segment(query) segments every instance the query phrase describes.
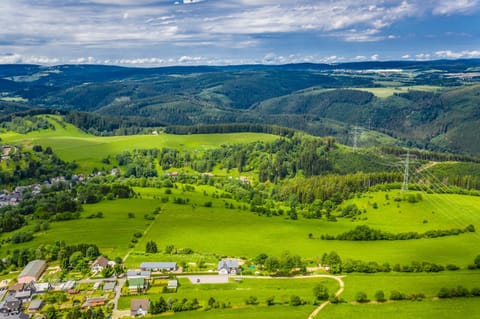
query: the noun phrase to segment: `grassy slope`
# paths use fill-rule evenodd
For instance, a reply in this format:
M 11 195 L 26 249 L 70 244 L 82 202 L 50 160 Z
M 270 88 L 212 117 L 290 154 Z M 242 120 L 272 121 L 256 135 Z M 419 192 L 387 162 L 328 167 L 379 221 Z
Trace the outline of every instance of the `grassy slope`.
M 57 117 L 49 116 L 50 120 L 56 127 L 55 131 L 49 130 L 38 132 L 34 132 L 27 134 L 20 134 L 9 132 L 0 134 L 0 137 L 4 143 L 20 143 L 30 147 L 36 144 L 44 146 L 50 146 L 63 160 L 70 161 L 75 161 L 80 165 L 80 169 L 89 171 L 95 167 L 101 166 L 101 159 L 121 153 L 128 150 L 139 149 L 159 148 L 166 147 L 201 151 L 207 149 L 217 147 L 223 144 L 233 144 L 253 142 L 258 140 L 271 141 L 277 139 L 277 136 L 258 133 L 207 134 L 189 135 L 176 135 L 162 134 L 157 136 L 153 135 L 140 135 L 124 136 L 102 137 L 93 136 L 85 133 L 73 126 L 62 122 L 65 126 L 63 127 L 56 121 Z

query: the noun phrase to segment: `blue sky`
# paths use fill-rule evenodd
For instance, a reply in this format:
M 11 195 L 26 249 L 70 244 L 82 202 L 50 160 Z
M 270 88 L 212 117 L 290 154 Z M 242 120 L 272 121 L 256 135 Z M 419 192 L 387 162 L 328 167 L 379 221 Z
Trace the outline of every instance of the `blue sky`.
M 460 58 L 480 58 L 480 0 L 340 0 L 336 1 L 310 0 L 132 0 L 0 0 L 0 63 L 27 63 L 44 64 L 89 63 L 140 66 L 188 65 L 210 64 L 217 65 L 255 63 L 278 64 L 303 62 L 334 63 L 347 61 Z

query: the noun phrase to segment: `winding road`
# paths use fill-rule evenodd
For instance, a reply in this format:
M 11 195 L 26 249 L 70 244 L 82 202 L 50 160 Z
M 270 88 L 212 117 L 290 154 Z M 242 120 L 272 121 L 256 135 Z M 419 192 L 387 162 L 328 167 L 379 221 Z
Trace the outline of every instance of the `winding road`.
M 338 291 L 335 294 L 336 297 L 340 297 L 338 296 L 343 293 L 344 289 L 344 283 L 342 279 L 343 278 L 339 276 L 327 275 L 318 275 L 320 276 L 333 279 L 337 281 L 338 282 L 340 287 Z M 323 308 L 329 304 L 330 304 L 330 301 L 327 300 L 320 305 L 309 315 L 308 319 L 314 319 Z

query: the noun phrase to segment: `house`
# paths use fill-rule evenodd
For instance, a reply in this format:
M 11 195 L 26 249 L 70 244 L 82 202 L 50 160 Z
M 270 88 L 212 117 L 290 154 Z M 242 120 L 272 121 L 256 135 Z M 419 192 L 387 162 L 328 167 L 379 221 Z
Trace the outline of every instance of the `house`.
M 99 297 L 95 298 L 87 298 L 87 300 L 82 304 L 82 308 L 88 308 L 105 305 L 106 301 L 106 298 L 104 297 Z
M 103 256 L 99 256 L 92 264 L 91 267 L 91 271 L 95 273 L 96 272 L 100 272 L 109 265 L 109 260 Z
M 14 296 L 15 298 L 19 300 L 23 303 L 30 301 L 32 297 L 33 292 L 31 291 L 33 290 L 20 290 L 22 291 L 17 291 Z
M 0 302 L 0 314 L 1 314 L 6 317 L 7 316 L 17 314 L 21 311 L 21 307 L 22 305 L 21 301 L 14 297 L 10 295 L 7 295 L 4 301 Z
M 116 282 L 114 281 L 106 281 L 105 283 L 104 281 L 103 291 L 105 292 L 109 292 L 114 290 L 116 285 Z
M 28 283 L 37 281 L 45 270 L 47 266 L 46 262 L 43 260 L 35 260 L 30 262 L 29 262 L 22 271 L 18 277 L 18 283 Z
M 35 294 L 36 293 L 43 293 L 47 292 L 52 289 L 51 285 L 48 283 L 34 283 Z
M 70 280 L 70 281 L 65 282 L 60 285 L 59 290 L 66 291 L 70 290 L 74 288 L 76 283 L 74 280 Z
M 170 289 L 176 290 L 178 287 L 178 280 L 168 280 L 167 284 L 167 288 Z
M 130 310 L 132 318 L 133 317 L 146 315 L 148 313 L 149 305 L 149 299 L 135 299 L 131 300 L 131 305 Z
M 176 264 L 176 262 L 145 262 L 141 263 L 140 267 L 142 271 L 174 271 L 177 269 Z
M 130 293 L 131 292 L 142 292 L 146 290 L 147 288 L 147 280 L 146 282 L 145 278 L 129 278 L 131 279 L 127 279 L 127 281 Z
M 15 284 L 14 284 L 8 288 L 8 292 L 11 294 L 15 294 L 18 291 L 24 290 L 23 289 L 24 284 L 22 283 L 17 283 Z
M 28 311 L 31 312 L 36 312 L 40 310 L 42 308 L 43 304 L 43 300 L 41 299 L 35 299 L 33 300 L 32 300 L 28 308 Z
M 220 275 L 226 275 L 230 274 L 231 275 L 235 275 L 238 273 L 239 269 L 239 260 L 237 259 L 221 259 L 223 260 L 219 261 L 217 270 Z

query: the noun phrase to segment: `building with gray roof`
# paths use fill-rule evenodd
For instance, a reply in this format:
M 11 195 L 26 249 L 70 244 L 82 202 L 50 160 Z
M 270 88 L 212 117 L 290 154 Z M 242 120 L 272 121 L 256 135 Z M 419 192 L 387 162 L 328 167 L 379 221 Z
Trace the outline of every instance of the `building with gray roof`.
M 45 270 L 47 266 L 46 261 L 42 260 L 35 260 L 30 262 L 29 262 L 22 271 L 18 277 L 18 283 L 28 283 L 37 281 Z

